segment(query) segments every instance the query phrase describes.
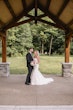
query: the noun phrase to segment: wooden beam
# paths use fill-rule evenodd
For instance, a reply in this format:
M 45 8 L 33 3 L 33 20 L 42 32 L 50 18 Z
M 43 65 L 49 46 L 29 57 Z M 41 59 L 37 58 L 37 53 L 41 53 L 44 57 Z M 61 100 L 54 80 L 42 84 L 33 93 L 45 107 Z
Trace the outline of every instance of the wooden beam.
M 51 0 L 47 0 L 47 3 L 46 6 L 48 10 L 51 2 Z
M 27 14 L 32 8 L 33 10 L 33 4 L 32 2 L 31 6 L 29 6 L 24 12 L 24 10 L 14 19 L 10 21 L 10 22 L 3 26 L 1 30 L 6 30 L 10 28 L 8 27 L 10 27 L 15 23 L 21 18 Z
M 62 29 L 63 28 L 57 25 L 57 24 L 46 21 L 42 19 L 37 19 L 38 21 L 48 24 L 57 28 L 58 28 Z
M 70 53 L 70 42 L 72 35 L 67 36 L 69 37 L 65 37 L 65 62 L 68 63 L 69 63 Z
M 34 17 L 35 19 L 35 17 L 27 13 L 26 12 L 25 16 L 33 19 Z
M 36 17 L 31 16 L 33 15 L 26 14 L 27 17 L 30 17 L 30 19 L 26 20 L 16 23 L 15 22 L 12 26 L 8 27 L 8 29 L 12 27 L 18 26 L 19 25 L 24 24 L 28 22 L 30 22 L 36 19 L 34 18 Z M 37 16 L 37 20 L 44 23 L 48 24 L 52 26 L 61 28 L 62 29 L 61 27 L 60 27 L 56 24 L 46 21 L 41 19 L 44 15 L 45 17 L 44 13 L 43 15 Z
M 15 27 L 26 23 L 25 23 L 30 22 L 32 21 L 35 20 L 35 17 L 31 15 L 27 14 L 24 16 L 29 17 L 30 19 L 25 20 L 20 22 L 16 23 L 13 24 L 12 26 L 8 27 L 8 30 L 9 28 Z M 45 14 L 42 14 L 42 15 L 37 16 L 37 18 L 36 18 L 38 21 L 41 21 L 41 22 L 48 23 L 49 25 L 55 26 L 55 24 L 52 23 L 50 23 L 41 19 L 42 17 L 45 17 Z M 41 20 L 40 20 L 41 19 Z
M 73 19 L 66 25 L 71 26 L 73 23 Z
M 24 16 L 24 11 L 20 13 L 19 16 L 16 17 L 16 19 L 11 20 L 9 23 L 2 27 L 2 30 L 6 30 L 10 28 L 8 27 L 10 27 L 21 18 Z
M 4 0 L 4 2 L 6 5 L 12 16 L 15 18 L 16 16 L 8 0 Z
M 35 0 L 35 24 L 37 24 L 37 0 Z
M 57 15 L 59 17 L 62 13 L 68 4 L 70 0 L 64 0 L 64 2 L 59 11 Z
M 3 25 L 4 25 L 4 23 L 0 18 L 0 24 Z
M 26 9 L 27 5 L 26 6 L 26 1 L 24 0 L 22 0 L 22 2 L 24 10 Z
M 43 14 L 38 16 L 37 15 L 36 19 L 42 18 L 46 16 L 46 14 Z M 35 16 L 29 15 L 28 12 L 25 16 L 30 18 L 34 18 L 35 20 Z
M 48 24 L 57 28 L 63 29 L 64 30 L 63 26 L 59 25 L 55 23 L 52 23 L 41 19 L 41 18 L 46 16 L 45 12 L 44 14 L 37 16 L 36 19 L 41 22 Z M 31 19 L 35 19 L 35 17 L 31 15 L 27 14 L 24 16 L 31 18 Z
M 7 36 L 2 32 L 0 32 L 0 36 L 5 37 Z
M 64 23 L 59 19 L 58 18 L 56 15 L 52 14 L 52 12 L 51 12 L 45 8 L 39 3 L 39 9 L 43 11 L 46 15 L 47 16 L 52 19 L 55 23 L 61 27 L 63 27 L 61 28 L 68 32 L 72 30 Z
M 38 18 L 42 18 L 47 16 L 46 15 L 45 13 L 43 14 L 38 16 Z
M 14 27 L 27 23 L 33 21 L 33 19 L 29 18 L 31 19 L 26 20 L 16 23 L 8 28 L 8 29 Z
M 29 15 L 28 12 L 25 16 L 30 18 L 34 20 L 35 20 L 35 16 Z M 43 14 L 36 17 L 37 20 L 42 18 L 46 16 L 47 15 Z
M 30 11 L 34 8 L 34 2 L 32 2 L 32 4 L 26 8 L 27 9 L 23 11 L 27 13 Z
M 3 36 L 2 39 L 2 62 L 6 62 L 6 37 Z

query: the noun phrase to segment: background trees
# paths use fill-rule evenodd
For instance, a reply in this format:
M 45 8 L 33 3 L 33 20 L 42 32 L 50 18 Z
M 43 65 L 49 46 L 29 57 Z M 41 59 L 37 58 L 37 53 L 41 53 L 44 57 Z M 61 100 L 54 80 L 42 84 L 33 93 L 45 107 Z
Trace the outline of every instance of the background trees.
M 16 27 L 13 28 L 8 30 L 7 37 L 7 55 L 10 56 L 19 56 L 24 55 L 29 47 L 33 46 L 32 41 L 32 37 L 30 28 L 30 24 L 27 23 L 27 24 Z
M 49 55 L 53 54 L 52 55 L 58 54 L 60 55 L 64 54 L 64 50 L 65 34 L 63 30 L 56 28 L 53 27 L 49 25 L 42 23 L 38 22 L 37 24 L 33 24 L 35 23 L 34 22 L 28 23 L 27 24 L 21 25 L 17 27 L 12 28 L 7 31 L 7 55 L 11 57 L 12 56 L 20 56 L 24 55 L 27 51 L 29 47 L 33 46 L 35 50 L 36 49 L 40 51 L 40 53 L 44 54 L 45 53 Z M 73 55 L 73 40 L 71 40 L 71 55 Z M 50 21 L 48 22 L 53 22 L 52 20 L 46 17 L 44 18 L 43 19 Z M 39 9 L 38 11 L 38 15 L 40 15 L 42 13 Z M 35 10 L 33 10 L 29 13 L 33 15 L 34 11 Z M 0 56 L 1 54 L 1 41 L 0 43 Z M 24 17 L 23 17 L 21 20 L 28 19 Z
M 65 35 L 64 31 L 57 28 L 55 28 L 51 26 L 41 23 L 40 23 L 38 24 L 37 25 L 37 26 L 34 24 L 31 25 L 31 29 L 33 38 L 33 43 L 34 47 L 38 49 L 42 54 L 46 52 L 47 53 L 50 55 L 53 54 L 63 54 L 64 52 L 64 43 L 65 37 L 64 39 Z

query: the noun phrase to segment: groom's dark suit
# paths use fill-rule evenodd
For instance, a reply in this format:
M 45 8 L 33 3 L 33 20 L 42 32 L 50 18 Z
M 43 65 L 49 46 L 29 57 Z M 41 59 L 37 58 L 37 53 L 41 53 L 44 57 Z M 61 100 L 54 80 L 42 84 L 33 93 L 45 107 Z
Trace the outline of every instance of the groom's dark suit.
M 33 68 L 34 67 L 29 64 L 33 61 L 33 58 L 31 54 L 32 53 L 27 53 L 26 57 L 28 70 L 28 75 L 27 75 L 25 84 L 29 84 L 31 81 L 31 77 L 30 79 L 32 71 Z

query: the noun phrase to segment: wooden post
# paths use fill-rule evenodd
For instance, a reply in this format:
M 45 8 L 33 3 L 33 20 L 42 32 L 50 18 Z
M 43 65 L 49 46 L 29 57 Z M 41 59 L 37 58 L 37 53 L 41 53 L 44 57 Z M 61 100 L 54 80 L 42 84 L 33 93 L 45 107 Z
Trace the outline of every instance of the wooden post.
M 65 38 L 65 62 L 68 63 L 69 63 L 70 51 L 70 46 L 71 34 L 70 36 Z
M 6 62 L 6 36 L 3 36 L 2 39 L 2 62 Z

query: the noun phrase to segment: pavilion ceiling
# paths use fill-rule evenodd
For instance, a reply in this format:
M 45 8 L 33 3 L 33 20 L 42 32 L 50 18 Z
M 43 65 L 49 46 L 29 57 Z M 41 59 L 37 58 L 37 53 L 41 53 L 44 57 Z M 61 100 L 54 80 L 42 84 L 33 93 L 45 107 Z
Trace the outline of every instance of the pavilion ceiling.
M 38 21 L 43 22 L 56 27 L 64 29 L 66 32 L 67 33 L 73 33 L 73 0 L 0 0 L 0 31 L 2 32 L 14 26 L 17 26 L 24 23 L 30 22 L 34 20 L 36 24 Z M 53 23 L 49 22 L 42 19 L 42 17 L 44 17 L 47 16 L 53 20 L 55 22 Z M 24 16 L 30 17 L 28 18 L 30 19 L 23 21 L 19 22 L 17 21 L 23 17 Z M 44 14 L 38 16 L 37 11 L 38 7 L 41 11 L 43 11 Z M 35 11 L 34 16 L 28 14 L 34 7 Z

